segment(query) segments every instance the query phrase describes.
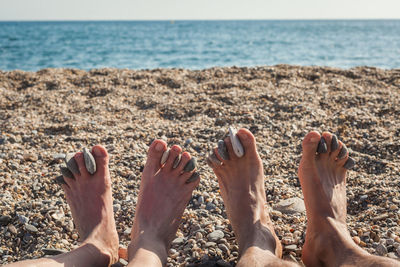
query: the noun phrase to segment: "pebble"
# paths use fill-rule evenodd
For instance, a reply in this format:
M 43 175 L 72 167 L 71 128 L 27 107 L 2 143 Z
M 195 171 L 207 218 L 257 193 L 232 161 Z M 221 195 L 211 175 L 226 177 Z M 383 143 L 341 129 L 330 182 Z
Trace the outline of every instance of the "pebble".
M 10 224 L 9 226 L 8 224 L 8 228 L 9 232 L 15 235 L 19 232 L 17 231 L 16 227 L 14 225 Z
M 216 242 L 220 239 L 224 237 L 224 232 L 220 230 L 216 230 L 207 235 L 209 241 Z
M 297 249 L 297 245 L 296 244 L 293 244 L 285 246 L 285 250 L 292 251 L 296 250 Z
M 386 247 L 382 244 L 378 244 L 377 248 L 376 246 L 376 251 L 379 255 L 383 256 L 387 254 L 388 252 Z
M 25 227 L 26 230 L 32 233 L 37 233 L 38 231 L 38 229 L 34 226 L 30 224 L 26 224 Z
M 223 140 L 219 140 L 217 144 L 218 144 L 218 153 L 220 157 L 224 160 L 229 160 L 229 156 L 228 154 L 226 145 L 224 141 Z
M 327 151 L 327 144 L 325 139 L 323 138 L 325 137 L 321 137 L 320 141 L 317 148 L 317 152 L 320 153 L 326 153 Z
M 25 217 L 27 216 L 21 215 L 17 215 L 18 219 L 19 222 L 23 224 L 27 224 L 29 222 L 29 218 Z
M 358 245 L 359 245 L 361 241 L 359 237 L 357 236 L 353 236 L 352 238 L 354 242 Z
M 11 217 L 7 215 L 3 215 L 1 216 L 0 217 L 0 225 L 4 226 L 5 225 L 6 225 L 11 221 Z
M 190 183 L 195 181 L 199 179 L 200 177 L 199 173 L 198 172 L 194 172 L 191 176 L 186 182 L 186 183 Z
M 172 242 L 172 245 L 180 245 L 184 243 L 185 241 L 186 240 L 182 237 L 177 237 L 179 238 L 175 238 Z
M 83 148 L 83 152 L 85 164 L 86 168 L 89 173 L 93 175 L 96 171 L 96 163 L 94 158 L 91 152 L 87 148 Z
M 181 155 L 178 155 L 175 159 L 173 164 L 173 168 L 177 168 L 181 160 Z
M 73 153 L 67 153 L 65 158 L 65 162 L 69 170 L 74 174 L 80 174 L 80 172 L 76 161 L 74 157 L 75 154 Z
M 167 150 L 163 152 L 163 154 L 161 158 L 161 162 L 160 160 L 161 165 L 165 163 L 167 160 L 170 153 L 170 149 L 167 149 Z
M 184 168 L 183 171 L 186 172 L 190 172 L 194 170 L 196 168 L 197 162 L 196 158 L 192 157 L 187 163 Z
M 303 199 L 296 197 L 292 198 L 291 198 L 280 201 L 280 202 L 273 206 L 274 209 L 281 212 L 285 214 L 292 214 L 301 213 L 305 211 L 305 207 Z
M 32 153 L 26 153 L 23 155 L 23 159 L 26 161 L 36 162 L 38 160 L 38 156 L 36 154 Z
M 62 175 L 65 177 L 69 178 L 74 179 L 74 177 L 72 173 L 67 167 L 61 166 L 60 165 L 60 170 Z
M 59 249 L 49 248 L 43 248 L 42 251 L 45 255 L 50 255 L 52 256 L 61 254 L 66 253 L 69 251 Z

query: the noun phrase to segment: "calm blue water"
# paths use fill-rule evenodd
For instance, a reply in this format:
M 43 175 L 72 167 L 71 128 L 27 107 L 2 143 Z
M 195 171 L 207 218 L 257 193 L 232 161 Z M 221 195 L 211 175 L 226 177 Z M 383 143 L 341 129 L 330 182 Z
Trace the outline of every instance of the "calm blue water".
M 283 63 L 302 65 L 317 65 L 341 67 L 345 68 L 364 65 L 386 68 L 400 68 L 400 20 L 372 20 L 370 21 L 177 21 L 173 23 L 169 21 L 132 22 L 0 22 L 0 69 L 5 70 L 21 69 L 35 71 L 43 68 L 54 67 L 87 69 L 109 67 L 139 69 L 172 67 L 198 69 L 219 66 L 244 66 L 271 65 Z

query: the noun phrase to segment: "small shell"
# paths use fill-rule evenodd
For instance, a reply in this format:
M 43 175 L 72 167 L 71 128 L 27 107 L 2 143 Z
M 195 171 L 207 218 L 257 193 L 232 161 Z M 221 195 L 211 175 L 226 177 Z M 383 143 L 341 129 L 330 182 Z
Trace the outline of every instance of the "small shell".
M 62 166 L 60 166 L 61 174 L 65 177 L 69 178 L 74 179 L 73 173 L 66 167 Z
M 178 155 L 174 161 L 173 166 L 173 168 L 177 168 L 177 167 L 179 164 L 181 160 L 181 155 Z
M 237 132 L 234 128 L 230 127 L 229 128 L 229 134 L 233 149 L 234 152 L 236 156 L 240 158 L 243 157 L 244 153 L 244 149 L 241 143 L 239 138 L 238 138 L 236 134 Z
M 226 145 L 224 141 L 223 140 L 219 140 L 218 143 L 218 153 L 220 157 L 224 160 L 229 160 L 229 154 L 228 154 Z
M 80 172 L 76 161 L 74 157 L 75 153 L 67 153 L 64 160 L 69 170 L 74 174 L 80 174 Z
M 163 164 L 167 161 L 169 154 L 170 150 L 168 149 L 163 153 L 160 163 Z
M 200 178 L 200 175 L 196 172 L 194 172 L 191 176 L 186 182 L 186 183 L 190 183 L 195 181 Z
M 94 158 L 90 151 L 86 148 L 84 148 L 83 151 L 84 159 L 86 168 L 89 173 L 93 175 L 96 171 L 96 163 Z
M 187 163 L 184 168 L 183 170 L 184 172 L 188 172 L 192 171 L 196 168 L 197 162 L 196 158 L 192 157 Z

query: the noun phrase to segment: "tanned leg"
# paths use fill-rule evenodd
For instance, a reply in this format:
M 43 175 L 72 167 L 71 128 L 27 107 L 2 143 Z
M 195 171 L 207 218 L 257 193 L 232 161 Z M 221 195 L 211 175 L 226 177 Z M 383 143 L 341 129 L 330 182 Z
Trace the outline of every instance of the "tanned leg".
M 275 233 L 273 226 L 266 208 L 266 200 L 264 184 L 264 178 L 262 162 L 257 152 L 255 140 L 254 136 L 247 129 L 240 129 L 237 134 L 246 152 L 242 158 L 238 158 L 233 152 L 230 137 L 224 140 L 228 150 L 230 160 L 223 160 L 215 148 L 214 152 L 222 163 L 221 165 L 208 161 L 218 179 L 220 190 L 226 209 L 228 217 L 231 223 L 238 242 L 241 256 L 237 265 L 238 266 L 297 266 L 293 263 L 287 262 L 280 259 L 282 255 L 282 250 L 280 242 Z
M 66 198 L 71 210 L 74 222 L 78 230 L 80 238 L 83 242 L 78 248 L 70 252 L 50 258 L 46 258 L 35 260 L 31 260 L 15 263 L 9 266 L 70 266 L 83 267 L 108 266 L 118 260 L 118 238 L 113 215 L 111 183 L 108 167 L 109 158 L 105 149 L 101 146 L 95 146 L 92 150 L 97 166 L 97 170 L 95 174 L 91 175 L 86 170 L 82 153 L 78 152 L 75 156 L 79 169 L 80 175 L 74 174 L 74 179 L 64 177 L 66 184 L 61 185 L 65 192 Z
M 400 266 L 400 263 L 388 258 L 375 256 L 369 254 L 354 243 L 347 229 L 346 222 L 346 176 L 347 170 L 343 167 L 349 156 L 345 154 L 341 159 L 337 157 L 343 145 L 339 140 L 338 146 L 332 145 L 332 134 L 326 132 L 322 135 L 326 141 L 328 149 L 326 153 L 316 153 L 319 142 L 321 138 L 320 134 L 316 132 L 311 132 L 303 139 L 303 153 L 298 172 L 306 206 L 308 223 L 305 243 L 302 253 L 302 261 L 308 266 Z
M 129 257 L 129 266 L 161 266 L 165 265 L 167 258 L 167 252 L 171 242 L 174 239 L 184 211 L 191 197 L 193 189 L 199 184 L 199 179 L 190 183 L 185 183 L 194 172 L 183 172 L 183 168 L 190 159 L 190 155 L 186 152 L 182 153 L 181 160 L 177 167 L 173 168 L 174 161 L 183 150 L 178 146 L 173 146 L 170 150 L 169 157 L 162 167 L 160 161 L 164 151 L 166 151 L 167 147 L 166 142 L 159 140 L 155 140 L 152 144 L 149 149 L 147 162 L 143 171 L 135 217 L 131 235 L 131 242 L 128 249 Z

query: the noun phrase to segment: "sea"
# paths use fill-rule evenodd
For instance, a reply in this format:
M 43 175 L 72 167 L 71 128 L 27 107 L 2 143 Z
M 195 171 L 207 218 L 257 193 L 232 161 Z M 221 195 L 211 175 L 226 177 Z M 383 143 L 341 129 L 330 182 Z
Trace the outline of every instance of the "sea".
M 400 20 L 267 20 L 243 21 L 57 21 L 35 22 L 0 22 L 0 70 L 16 70 L 35 71 L 45 68 L 75 68 L 87 70 L 106 67 L 136 69 L 175 68 L 201 69 L 219 66 L 259 66 L 285 64 L 308 66 L 312 65 L 348 68 L 359 66 L 369 66 L 387 69 L 400 68 Z

